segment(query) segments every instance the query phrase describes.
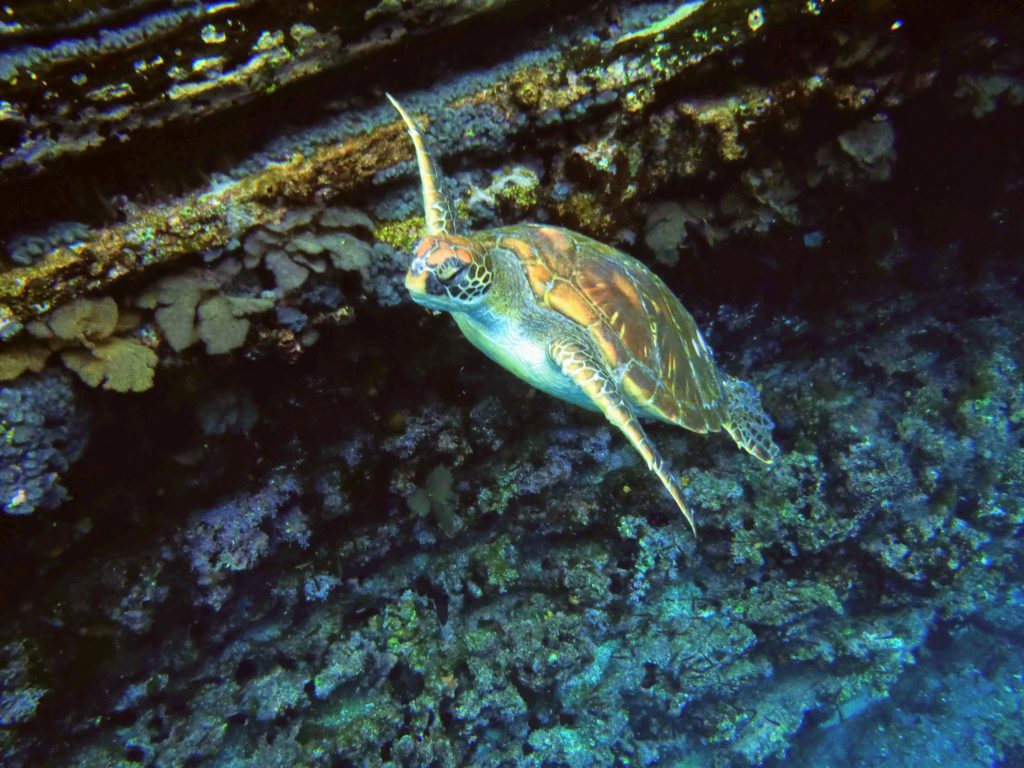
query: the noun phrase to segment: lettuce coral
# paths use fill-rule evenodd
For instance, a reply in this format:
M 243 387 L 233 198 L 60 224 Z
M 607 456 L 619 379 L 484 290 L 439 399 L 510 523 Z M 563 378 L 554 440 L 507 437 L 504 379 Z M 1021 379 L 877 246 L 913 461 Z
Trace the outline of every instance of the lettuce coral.
M 49 316 L 28 324 L 29 331 L 39 342 L 25 344 L 0 358 L 0 379 L 11 379 L 28 370 L 40 371 L 53 351 L 59 351 L 63 363 L 91 387 L 101 386 L 118 392 L 143 391 L 152 387 L 155 367 L 158 361 L 156 353 L 137 338 L 122 338 L 112 334 L 133 327 L 138 319 L 120 313 L 116 301 L 110 297 L 97 298 L 80 298 L 52 312 Z
M 217 295 L 206 300 L 198 307 L 198 317 L 197 336 L 204 343 L 208 354 L 225 354 L 243 345 L 251 325 L 244 315 L 270 310 L 274 303 L 268 299 L 233 297 Z
M 181 352 L 196 342 L 198 338 L 195 329 L 195 314 L 204 288 L 209 286 L 200 274 L 193 270 L 182 274 L 169 276 L 158 282 L 152 290 L 142 295 L 136 302 L 138 306 L 148 309 L 155 309 L 155 319 L 165 339 L 175 352 Z
M 136 303 L 142 308 L 155 309 L 154 317 L 165 339 L 174 351 L 181 352 L 199 341 L 203 342 L 208 354 L 224 354 L 244 345 L 251 323 L 244 316 L 273 309 L 273 303 L 270 299 L 226 296 L 219 292 L 216 275 L 198 270 L 191 270 L 184 273 L 167 277 L 160 281 L 149 291 L 140 296 Z
M 78 375 L 88 385 L 94 387 L 101 386 L 119 392 L 138 392 L 147 390 L 153 386 L 154 370 L 158 360 L 156 353 L 138 340 L 132 339 L 111 338 L 89 348 L 64 350 L 61 355 L 64 364 Z
M 82 341 L 87 343 L 101 340 L 110 336 L 117 326 L 118 310 L 116 302 L 110 296 L 97 299 L 80 299 L 57 309 L 46 319 L 29 324 L 29 331 L 39 338 L 55 338 L 67 341 Z
M 27 371 L 38 372 L 42 370 L 50 354 L 50 350 L 44 346 L 29 344 L 20 344 L 0 350 L 0 381 L 10 381 L 16 379 Z

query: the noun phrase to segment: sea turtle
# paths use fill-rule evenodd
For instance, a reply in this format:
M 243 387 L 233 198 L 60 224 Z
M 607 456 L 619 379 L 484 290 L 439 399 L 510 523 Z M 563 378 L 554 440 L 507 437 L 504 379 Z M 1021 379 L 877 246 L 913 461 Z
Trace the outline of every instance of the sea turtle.
M 661 280 L 636 259 L 581 234 L 555 226 L 523 224 L 458 235 L 452 203 L 443 192 L 442 179 L 415 122 L 394 98 L 387 94 L 411 135 L 420 175 L 427 232 L 417 246 L 404 280 L 413 301 L 429 309 L 449 312 L 465 336 L 487 356 L 538 389 L 585 408 L 598 411 L 619 428 L 664 485 L 695 533 L 694 519 L 685 502 L 680 485 L 641 426 L 639 418 L 653 418 L 702 433 L 726 429 L 738 445 L 765 463 L 772 463 L 778 451 L 771 438 L 773 424 L 763 410 L 755 387 L 720 372 L 693 318 Z

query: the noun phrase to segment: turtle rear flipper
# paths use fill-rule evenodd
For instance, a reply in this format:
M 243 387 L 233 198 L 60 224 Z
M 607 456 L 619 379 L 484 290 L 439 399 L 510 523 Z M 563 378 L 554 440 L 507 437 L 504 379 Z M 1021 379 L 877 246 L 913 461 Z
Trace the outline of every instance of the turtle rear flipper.
M 765 463 L 772 463 L 779 453 L 779 449 L 774 443 L 771 435 L 774 424 L 762 408 L 758 391 L 748 383 L 723 374 L 721 378 L 722 389 L 726 400 L 727 422 L 723 425 L 737 445 Z

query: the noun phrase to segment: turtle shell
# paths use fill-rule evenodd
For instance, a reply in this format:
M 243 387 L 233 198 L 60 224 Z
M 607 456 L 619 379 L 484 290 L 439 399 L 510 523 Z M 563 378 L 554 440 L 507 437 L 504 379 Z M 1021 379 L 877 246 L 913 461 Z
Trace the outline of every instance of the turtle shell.
M 659 278 L 637 260 L 609 246 L 569 230 L 549 226 L 519 225 L 491 231 L 497 238 L 496 246 L 511 250 L 520 259 L 537 300 L 583 327 L 600 351 L 630 402 L 644 415 L 675 423 L 697 432 L 719 431 L 727 416 L 717 368 L 692 316 Z

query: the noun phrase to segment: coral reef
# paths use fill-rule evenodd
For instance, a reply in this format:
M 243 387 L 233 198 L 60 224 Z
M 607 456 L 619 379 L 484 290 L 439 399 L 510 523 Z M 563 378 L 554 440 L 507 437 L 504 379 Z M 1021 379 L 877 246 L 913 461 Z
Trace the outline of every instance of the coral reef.
M 933 60 L 911 60 L 898 44 L 878 37 L 875 16 L 851 20 L 831 4 L 780 1 L 769 13 L 745 0 L 702 4 L 663 30 L 614 45 L 631 34 L 598 19 L 530 54 L 513 55 L 474 77 L 439 83 L 430 97 L 411 93 L 402 100 L 416 111 L 429 103 L 434 143 L 441 159 L 472 152 L 503 160 L 503 153 L 541 137 L 537 150 L 555 153 L 543 187 L 518 198 L 516 214 L 528 214 L 534 199 L 553 208 L 561 219 L 584 231 L 610 239 L 637 225 L 628 215 L 630 202 L 660 187 L 702 177 L 719 162 L 748 164 L 750 173 L 763 176 L 775 130 L 800 135 L 802 110 L 828 107 L 833 143 L 818 135 L 818 168 L 792 169 L 786 222 L 814 229 L 822 224 L 819 206 L 798 206 L 793 199 L 800 191 L 820 202 L 833 184 L 883 180 L 892 150 L 882 145 L 894 135 L 884 112 L 943 81 Z M 55 224 L 32 233 L 33 263 L 0 273 L 0 338 L 9 338 L 28 320 L 82 294 L 113 291 L 128 278 L 200 254 L 231 249 L 254 230 L 287 216 L 281 205 L 312 206 L 340 195 L 351 196 L 394 178 L 400 160 L 409 157 L 409 147 L 386 105 L 378 97 L 369 107 L 345 97 L 329 120 L 279 138 L 270 149 L 217 172 L 207 185 L 193 186 L 170 202 L 140 203 L 145 182 L 112 182 L 109 195 L 123 201 L 124 220 L 90 228 Z M 809 26 L 839 24 L 835 42 L 823 51 L 811 46 L 802 54 L 820 60 L 819 72 L 810 77 L 781 68 L 774 81 L 712 98 L 680 98 L 673 96 L 696 72 L 715 81 L 728 77 L 719 58 L 729 50 L 753 70 L 765 54 L 762 42 L 769 34 L 807 36 Z M 778 222 L 778 192 L 757 185 L 753 195 L 739 181 L 720 192 L 721 221 L 708 221 L 723 231 L 770 228 Z M 304 11 L 290 30 L 266 31 L 253 43 L 254 28 L 247 25 L 248 6 L 232 9 L 219 4 L 204 11 L 216 16 L 239 13 L 232 25 L 246 31 L 227 40 L 286 47 L 286 63 L 300 80 L 324 69 L 350 66 L 336 59 L 303 63 L 295 32 L 312 26 Z M 484 26 L 496 9 L 455 3 L 427 17 L 441 25 L 476 15 Z M 259 93 L 231 82 L 230 70 L 221 64 L 188 77 L 225 78 L 226 107 Z M 570 146 L 548 145 L 551 126 L 583 129 L 594 120 L 600 133 Z M 622 9 L 622 23 L 640 29 L 658 20 L 661 4 Z M 211 47 L 198 32 L 216 23 L 187 15 L 183 34 L 196 34 L 177 56 L 196 46 Z M 112 129 L 90 119 L 74 121 L 75 130 L 103 134 Z M 377 227 L 389 243 L 406 245 L 409 239 L 386 223 Z M 10 258 L 26 262 L 23 238 L 8 249 Z M 411 11 L 392 9 L 372 16 L 375 23 Z M 11 106 L 27 122 L 49 125 L 46 115 L 28 116 Z M 22 226 L 23 219 L 0 220 L 0 232 Z M 205 108 L 213 97 L 204 91 L 194 96 Z M 386 222 L 407 221 L 408 215 L 384 215 Z M 35 89 L 37 80 L 21 79 L 19 88 Z M 101 150 L 88 144 L 79 150 L 86 157 Z M 374 31 L 368 33 L 367 51 L 378 45 Z M 967 101 L 973 94 L 960 85 L 955 93 Z M 753 12 L 763 13 L 763 24 L 749 24 Z M 64 215 L 83 207 L 81 194 Z M 609 108 L 620 107 L 617 119 L 606 118 Z M 321 43 L 337 33 L 314 34 Z M 147 60 L 132 48 L 133 62 Z M 20 192 L 29 201 L 29 181 Z M 7 173 L 9 186 L 22 183 Z M 318 93 L 317 105 L 332 97 Z M 324 51 L 312 45 L 313 59 Z
M 55 372 L 49 372 L 37 376 L 27 377 L 16 383 L 0 386 L 0 502 L 6 515 L 28 515 L 39 509 L 53 509 L 66 499 L 67 493 L 61 482 L 61 475 L 79 458 L 86 446 L 89 420 L 86 411 L 79 403 L 66 375 Z
M 0 521 L 5 548 L 0 573 L 0 761 L 6 766 L 536 766 L 626 766 L 1017 765 L 1024 757 L 1021 621 L 1024 512 L 1024 333 L 1021 26 L 1004 8 L 839 1 L 536 4 L 527 2 L 197 3 L 32 0 L 0 9 L 0 187 L 10 204 L 0 211 Z M 697 539 L 631 448 L 602 418 L 537 393 L 483 359 L 448 321 L 409 305 L 401 278 L 423 214 L 407 140 L 382 97 L 395 92 L 428 129 L 468 229 L 533 220 L 580 228 L 645 260 L 694 312 L 723 369 L 757 385 L 783 451 L 771 468 L 747 458 L 724 437 L 649 425 L 699 521 Z
M 361 391 L 338 397 L 310 370 L 303 405 L 315 412 L 334 400 L 337 422 L 292 423 L 297 441 L 259 449 L 274 464 L 290 466 L 160 529 L 150 546 L 163 553 L 146 569 L 144 552 L 126 552 L 99 566 L 95 578 L 114 590 L 101 609 L 129 634 L 116 640 L 122 650 L 161 639 L 145 658 L 107 648 L 98 672 L 124 681 L 87 710 L 109 721 L 101 736 L 83 730 L 61 761 L 94 766 L 132 760 L 174 765 L 287 760 L 328 765 L 330 755 L 360 755 L 368 764 L 611 765 L 625 761 L 768 766 L 795 743 L 804 766 L 838 750 L 863 764 L 887 742 L 878 719 L 910 717 L 900 733 L 929 743 L 913 753 L 951 754 L 931 734 L 963 727 L 951 707 L 927 710 L 921 684 L 976 696 L 1014 675 L 1009 651 L 969 675 L 955 658 L 1015 634 L 1020 561 L 1013 555 L 1024 519 L 1019 503 L 1024 454 L 1018 429 L 1024 408 L 1017 370 L 1024 314 L 992 274 L 974 278 L 971 302 L 940 332 L 964 273 L 917 297 L 883 292 L 845 308 L 827 354 L 778 360 L 763 366 L 764 396 L 793 448 L 768 472 L 719 441 L 657 433 L 673 463 L 686 467 L 687 493 L 702 519 L 699 543 L 607 426 L 572 409 L 530 395 L 512 379 L 471 386 L 508 389 L 470 410 L 441 403 L 419 406 L 375 426 L 356 417 L 367 396 Z M 43 754 L 31 734 L 44 724 L 56 690 L 26 662 L 24 640 L 8 641 L 9 728 L 5 754 L 15 766 Z M 245 397 L 262 418 L 245 420 L 245 432 L 196 425 L 193 441 L 280 440 L 278 383 Z M 1024 743 L 1012 687 L 996 696 L 1001 716 L 977 722 L 990 736 L 972 741 L 976 761 L 1014 754 Z M 766 337 L 785 345 L 801 325 L 785 315 L 764 321 Z M 711 331 L 718 338 L 744 332 L 750 314 L 724 312 Z M 415 404 L 422 385 L 389 389 L 393 407 Z M 217 493 L 219 470 L 194 471 L 191 485 Z M 61 607 L 63 622 L 79 623 L 93 608 L 76 602 Z M 430 349 L 408 360 L 410 383 L 429 368 Z M 898 272 L 916 269 L 915 257 L 895 257 Z M 356 435 L 382 447 L 379 455 L 351 442 Z M 175 508 L 191 489 L 163 502 Z M 114 573 L 146 573 L 121 583 Z M 865 327 L 881 325 L 866 342 Z

